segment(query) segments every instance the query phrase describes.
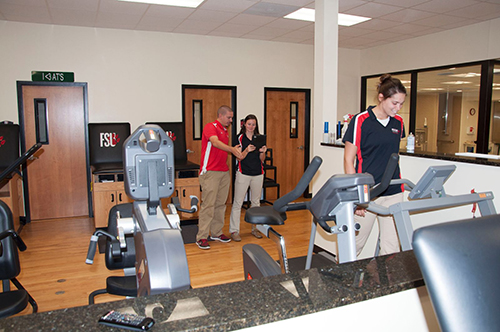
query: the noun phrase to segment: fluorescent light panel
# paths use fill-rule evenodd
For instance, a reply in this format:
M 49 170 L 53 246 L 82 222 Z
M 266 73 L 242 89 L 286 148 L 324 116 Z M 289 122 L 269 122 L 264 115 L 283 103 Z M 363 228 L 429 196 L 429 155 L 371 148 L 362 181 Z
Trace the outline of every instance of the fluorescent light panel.
M 315 10 L 308 8 L 302 8 L 283 17 L 285 18 L 314 22 L 315 20 Z M 350 26 L 366 21 L 371 20 L 371 18 L 338 13 L 338 24 L 342 26 Z
M 199 6 L 204 0 L 118 0 L 121 1 L 134 2 L 151 4 L 164 5 L 173 6 L 184 7 L 195 8 Z

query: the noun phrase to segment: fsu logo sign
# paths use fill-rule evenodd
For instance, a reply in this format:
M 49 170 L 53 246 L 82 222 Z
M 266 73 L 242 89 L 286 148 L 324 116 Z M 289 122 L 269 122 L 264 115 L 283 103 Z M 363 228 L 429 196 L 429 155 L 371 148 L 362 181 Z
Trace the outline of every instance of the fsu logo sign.
M 100 133 L 100 147 L 103 148 L 111 147 L 112 148 L 116 146 L 120 141 L 120 139 L 116 133 Z
M 0 136 L 0 147 L 4 145 L 6 142 L 4 138 L 4 136 Z

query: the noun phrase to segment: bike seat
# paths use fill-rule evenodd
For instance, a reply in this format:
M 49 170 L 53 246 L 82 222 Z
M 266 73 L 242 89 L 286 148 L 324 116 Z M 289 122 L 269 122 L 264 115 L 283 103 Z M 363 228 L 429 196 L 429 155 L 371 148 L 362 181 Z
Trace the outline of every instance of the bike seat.
M 259 207 L 253 207 L 247 210 L 245 217 L 245 222 L 252 224 L 279 225 L 283 225 L 285 220 L 287 219 L 286 213 L 281 213 L 277 211 L 271 206 L 261 206 Z

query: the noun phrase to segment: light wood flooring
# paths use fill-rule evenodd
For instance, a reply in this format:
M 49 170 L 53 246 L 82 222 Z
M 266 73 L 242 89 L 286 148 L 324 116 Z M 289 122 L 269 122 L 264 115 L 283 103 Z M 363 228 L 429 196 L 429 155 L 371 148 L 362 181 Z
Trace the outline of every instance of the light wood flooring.
M 88 305 L 88 294 L 97 289 L 104 288 L 106 277 L 112 275 L 123 275 L 123 271 L 110 271 L 106 269 L 102 255 L 96 254 L 93 266 L 85 263 L 90 237 L 94 230 L 92 218 L 78 218 L 35 221 L 25 226 L 20 235 L 27 245 L 28 249 L 20 254 L 22 270 L 18 279 L 36 300 L 41 312 L 84 305 Z M 248 243 L 258 243 L 271 254 L 274 259 L 278 259 L 278 254 L 274 242 L 267 238 L 257 239 L 250 233 L 252 226 L 242 221 L 241 232 L 242 241 L 226 243 L 210 242 L 211 250 L 200 250 L 195 243 L 185 245 L 190 273 L 192 287 L 197 288 L 243 280 L 242 246 Z M 294 211 L 288 213 L 288 219 L 283 226 L 274 227 L 286 238 L 288 258 L 306 256 L 310 233 L 311 217 L 308 211 Z M 107 302 L 124 298 L 105 294 L 96 297 L 96 303 Z M 226 225 L 223 232 L 228 235 L 230 204 L 226 210 Z M 31 314 L 31 306 L 21 313 L 22 314 Z M 242 216 L 246 210 L 242 209 Z

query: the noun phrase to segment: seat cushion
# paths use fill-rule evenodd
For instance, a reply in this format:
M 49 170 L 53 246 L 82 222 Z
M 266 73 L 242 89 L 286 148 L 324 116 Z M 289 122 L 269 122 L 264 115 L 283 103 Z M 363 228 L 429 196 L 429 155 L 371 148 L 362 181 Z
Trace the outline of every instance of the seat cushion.
M 135 275 L 131 276 L 114 276 L 106 278 L 106 289 L 109 294 L 125 296 L 129 296 L 136 297 L 137 295 L 137 288 L 136 279 Z
M 277 225 L 283 225 L 286 218 L 286 213 L 281 213 L 274 210 L 273 206 L 262 206 L 258 207 L 253 207 L 247 210 L 245 216 L 245 220 L 247 223 L 254 224 Z
M 4 318 L 16 314 L 20 312 L 26 308 L 28 304 L 28 293 L 24 290 L 16 290 L 14 291 L 9 291 L 0 293 L 0 318 Z

